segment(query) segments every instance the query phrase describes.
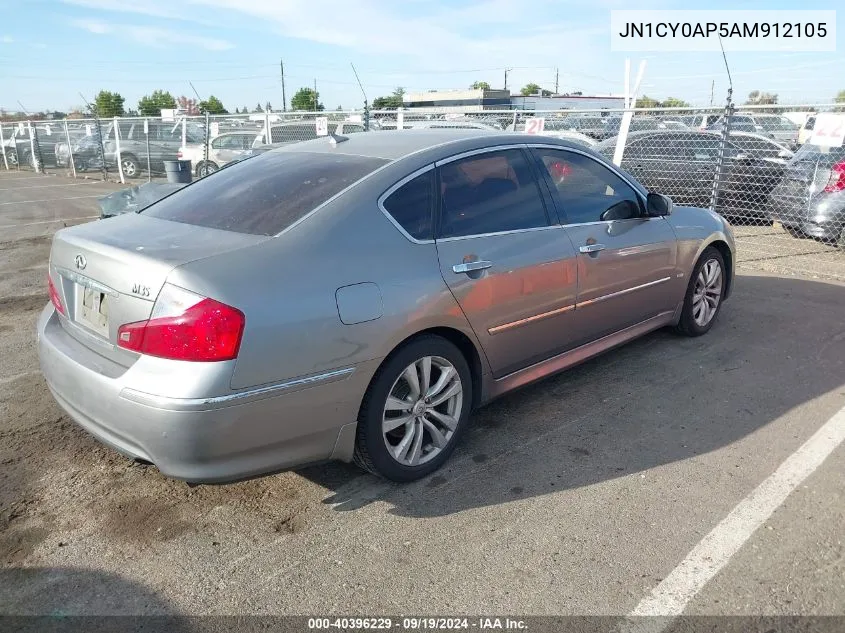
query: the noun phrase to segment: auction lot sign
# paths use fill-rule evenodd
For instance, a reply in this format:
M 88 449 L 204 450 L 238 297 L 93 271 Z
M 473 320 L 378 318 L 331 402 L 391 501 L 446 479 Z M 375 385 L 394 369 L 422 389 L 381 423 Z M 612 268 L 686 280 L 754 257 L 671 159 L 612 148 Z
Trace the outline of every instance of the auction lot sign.
M 836 10 L 611 10 L 611 51 L 647 51 L 670 52 L 688 51 L 721 52 L 720 41 L 725 51 L 769 51 L 836 52 Z
M 831 147 L 837 147 L 842 146 L 845 141 L 845 114 L 829 113 L 821 113 L 816 116 L 816 120 L 810 140 L 810 144 Z

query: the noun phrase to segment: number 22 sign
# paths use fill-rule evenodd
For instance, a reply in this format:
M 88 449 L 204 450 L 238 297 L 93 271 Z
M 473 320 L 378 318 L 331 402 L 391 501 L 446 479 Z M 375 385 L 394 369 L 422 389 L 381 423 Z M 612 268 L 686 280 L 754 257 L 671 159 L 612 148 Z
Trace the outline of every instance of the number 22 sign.
M 545 119 L 541 117 L 534 117 L 526 119 L 525 129 L 525 133 L 529 134 L 538 135 L 543 133 L 544 129 L 544 125 Z
M 830 147 L 837 147 L 842 146 L 845 139 L 845 114 L 827 113 L 822 113 L 817 115 L 812 137 L 809 142 L 814 145 L 818 145 Z

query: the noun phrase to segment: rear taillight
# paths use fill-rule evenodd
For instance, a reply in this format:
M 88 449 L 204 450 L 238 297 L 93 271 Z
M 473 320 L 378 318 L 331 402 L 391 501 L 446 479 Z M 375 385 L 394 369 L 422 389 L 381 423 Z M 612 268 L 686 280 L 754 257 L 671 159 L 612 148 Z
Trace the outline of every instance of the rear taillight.
M 123 348 L 152 356 L 176 360 L 204 362 L 230 360 L 237 357 L 245 323 L 245 316 L 240 310 L 166 283 L 155 303 L 150 319 L 122 325 L 118 331 L 118 345 Z
M 60 297 L 55 286 L 51 276 L 48 272 L 48 285 L 50 298 L 53 305 L 56 310 L 61 314 L 66 316 L 66 313 Z
M 833 165 L 831 169 L 831 174 L 828 182 L 822 191 L 827 192 L 836 192 L 845 190 L 845 161 L 841 161 Z

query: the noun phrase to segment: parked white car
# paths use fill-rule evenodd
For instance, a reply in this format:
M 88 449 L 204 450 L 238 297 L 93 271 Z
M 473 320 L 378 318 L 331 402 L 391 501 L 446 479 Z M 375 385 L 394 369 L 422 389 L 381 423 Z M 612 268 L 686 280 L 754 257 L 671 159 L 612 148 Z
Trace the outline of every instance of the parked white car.
M 203 144 L 193 144 L 181 147 L 176 158 L 183 160 L 190 160 L 196 176 L 201 178 L 216 171 L 228 163 L 238 159 L 249 152 L 258 137 L 254 131 L 221 133 L 209 142 L 208 155 L 206 159 Z

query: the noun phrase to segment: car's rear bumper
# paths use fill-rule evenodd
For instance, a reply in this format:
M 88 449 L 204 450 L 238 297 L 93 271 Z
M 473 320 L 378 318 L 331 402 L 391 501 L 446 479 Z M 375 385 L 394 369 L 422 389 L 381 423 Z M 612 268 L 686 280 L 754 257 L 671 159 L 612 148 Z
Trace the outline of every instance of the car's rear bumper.
M 377 365 L 375 361 L 315 377 L 272 386 L 201 399 L 162 397 L 132 390 L 132 367 L 116 377 L 104 360 L 65 332 L 52 306 L 48 304 L 39 318 L 37 330 L 40 365 L 50 390 L 61 407 L 82 427 L 104 443 L 131 457 L 151 462 L 165 475 L 193 482 L 225 482 L 335 458 L 351 459 L 356 419 L 362 396 Z

